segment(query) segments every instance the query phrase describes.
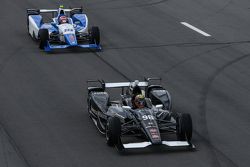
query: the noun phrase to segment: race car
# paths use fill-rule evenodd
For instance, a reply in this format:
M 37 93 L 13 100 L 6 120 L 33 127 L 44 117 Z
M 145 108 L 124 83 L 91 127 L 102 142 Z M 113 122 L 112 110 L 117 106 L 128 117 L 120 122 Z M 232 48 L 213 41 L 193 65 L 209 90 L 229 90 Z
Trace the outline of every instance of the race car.
M 161 80 L 157 78 L 148 78 L 143 81 L 106 83 L 102 80 L 93 80 L 87 81 L 88 89 L 88 96 L 87 100 L 88 106 L 88 112 L 92 120 L 99 131 L 106 136 L 106 141 L 109 146 L 115 146 L 118 150 L 122 152 L 127 149 L 142 148 L 154 145 L 162 145 L 172 147 L 193 149 L 196 147 L 191 143 L 192 135 L 192 120 L 190 114 L 186 113 L 176 113 L 171 111 L 171 98 L 169 92 L 159 84 L 152 84 L 152 80 Z M 111 91 L 113 88 L 117 88 L 121 89 L 121 94 L 119 100 L 113 100 L 110 96 L 107 90 Z M 134 105 L 133 100 L 134 96 L 144 96 L 143 107 L 137 108 Z M 170 139 L 174 134 L 174 138 Z
M 62 5 L 57 9 L 27 9 L 27 27 L 29 35 L 34 39 L 39 41 L 39 48 L 49 52 L 55 49 L 61 49 L 73 47 L 87 48 L 101 50 L 100 41 L 100 32 L 98 27 L 94 26 L 89 29 L 88 24 L 88 20 L 87 15 L 83 13 L 83 8 L 64 9 Z M 47 14 L 51 14 L 49 21 L 45 22 L 46 17 L 42 16 Z

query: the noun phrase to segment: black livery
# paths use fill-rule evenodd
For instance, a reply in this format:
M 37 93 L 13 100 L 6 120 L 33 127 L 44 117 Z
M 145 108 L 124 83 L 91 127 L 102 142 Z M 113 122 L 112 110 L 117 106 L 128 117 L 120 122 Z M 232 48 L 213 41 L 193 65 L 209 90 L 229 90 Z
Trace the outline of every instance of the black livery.
M 138 81 L 130 82 L 106 83 L 100 80 L 94 81 L 88 81 L 88 111 L 91 118 L 100 132 L 106 136 L 106 141 L 109 146 L 116 146 L 120 151 L 129 148 L 141 148 L 153 145 L 162 145 L 180 147 L 195 148 L 191 143 L 192 135 L 192 123 L 191 116 L 186 113 L 177 113 L 171 112 L 171 98 L 169 92 L 160 85 L 162 84 L 152 84 L 153 80 L 161 80 L 157 78 L 148 78 L 141 82 Z M 111 101 L 107 89 L 111 88 L 121 88 L 121 98 L 117 101 Z M 136 109 L 133 103 L 134 97 L 139 94 L 145 97 L 145 107 Z M 138 137 L 144 140 L 143 142 L 134 142 L 124 143 L 122 139 L 127 136 Z M 177 137 L 177 140 L 171 141 L 163 140 L 161 136 L 174 133 Z

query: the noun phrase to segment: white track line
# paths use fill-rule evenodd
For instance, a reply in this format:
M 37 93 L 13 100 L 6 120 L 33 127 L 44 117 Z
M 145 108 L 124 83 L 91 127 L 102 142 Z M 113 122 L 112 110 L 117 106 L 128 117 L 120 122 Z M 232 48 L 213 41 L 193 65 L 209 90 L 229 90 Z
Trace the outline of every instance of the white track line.
M 211 35 L 193 26 L 188 23 L 184 22 L 182 22 L 180 23 L 187 27 L 203 35 L 207 37 L 210 37 Z

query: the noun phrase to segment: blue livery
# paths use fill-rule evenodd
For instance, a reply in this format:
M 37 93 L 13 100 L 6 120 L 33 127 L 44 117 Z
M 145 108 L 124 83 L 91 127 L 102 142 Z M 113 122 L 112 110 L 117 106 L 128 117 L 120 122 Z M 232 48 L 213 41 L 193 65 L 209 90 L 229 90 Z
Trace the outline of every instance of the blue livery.
M 88 28 L 88 20 L 87 15 L 83 13 L 83 8 L 64 9 L 62 6 L 58 9 L 27 9 L 27 25 L 28 31 L 32 38 L 39 40 L 39 48 L 49 52 L 55 49 L 63 49 L 73 47 L 85 48 L 101 50 L 100 41 L 100 33 L 98 27 L 94 27 Z M 51 13 L 52 15 L 50 22 L 45 22 L 43 18 L 43 13 Z

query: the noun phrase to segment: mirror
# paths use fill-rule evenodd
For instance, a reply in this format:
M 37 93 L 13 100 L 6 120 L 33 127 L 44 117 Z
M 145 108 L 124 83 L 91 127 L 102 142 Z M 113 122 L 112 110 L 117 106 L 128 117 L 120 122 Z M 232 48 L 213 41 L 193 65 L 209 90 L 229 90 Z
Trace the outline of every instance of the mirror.
M 159 104 L 155 106 L 157 109 L 162 109 L 163 107 L 163 105 L 161 104 Z
M 131 109 L 131 107 L 129 106 L 122 106 L 123 109 Z

